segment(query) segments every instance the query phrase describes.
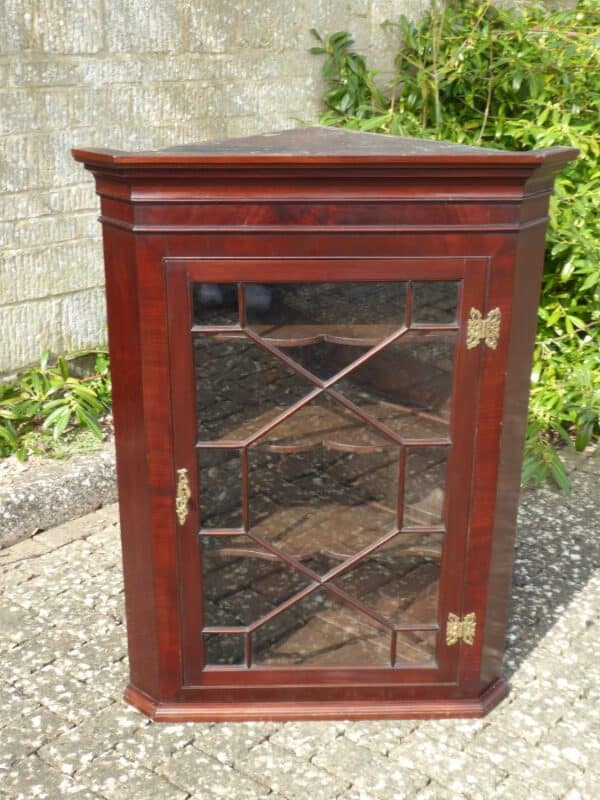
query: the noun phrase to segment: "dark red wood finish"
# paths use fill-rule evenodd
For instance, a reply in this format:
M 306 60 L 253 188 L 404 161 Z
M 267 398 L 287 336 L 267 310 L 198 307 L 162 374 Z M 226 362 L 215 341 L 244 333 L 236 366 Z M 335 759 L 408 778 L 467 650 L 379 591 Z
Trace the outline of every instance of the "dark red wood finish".
M 554 173 L 577 153 L 564 148 L 520 154 L 317 128 L 142 154 L 77 149 L 73 155 L 94 173 L 102 202 L 110 344 L 112 357 L 120 500 L 131 681 L 125 698 L 153 718 L 163 720 L 351 718 L 482 715 L 507 693 L 501 673 L 528 386 L 548 203 Z M 197 497 L 188 279 L 270 281 L 424 279 L 447 275 L 463 277 L 452 436 L 458 445 L 447 489 L 455 534 L 444 554 L 439 626 L 448 612 L 477 614 L 475 643 L 446 646 L 440 630 L 436 668 L 322 668 L 200 669 L 201 576 L 198 565 L 195 508 L 184 528 L 177 526 L 174 503 L 177 468 L 187 467 Z M 502 309 L 501 332 L 497 348 L 465 349 L 465 321 L 470 307 Z

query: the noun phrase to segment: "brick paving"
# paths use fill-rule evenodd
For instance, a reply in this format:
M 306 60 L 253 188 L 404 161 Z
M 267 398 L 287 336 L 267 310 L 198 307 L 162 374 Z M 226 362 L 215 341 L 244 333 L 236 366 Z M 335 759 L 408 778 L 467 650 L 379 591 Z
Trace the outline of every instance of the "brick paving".
M 127 676 L 117 509 L 113 505 L 0 551 L 0 798 L 22 799 L 173 800 L 261 800 L 401 800 L 492 800 L 496 798 L 595 800 L 600 796 L 600 664 L 598 642 L 600 607 L 600 516 L 597 508 L 598 460 L 574 459 L 573 493 L 566 498 L 547 488 L 525 492 L 521 503 L 513 602 L 504 672 L 513 686 L 508 699 L 483 720 L 201 724 L 160 725 L 151 723 L 120 700 Z

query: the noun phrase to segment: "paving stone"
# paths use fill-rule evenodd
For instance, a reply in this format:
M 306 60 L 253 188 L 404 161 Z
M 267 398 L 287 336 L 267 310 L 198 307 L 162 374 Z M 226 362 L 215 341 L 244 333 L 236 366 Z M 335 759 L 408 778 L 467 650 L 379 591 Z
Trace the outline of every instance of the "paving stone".
M 381 800 L 381 795 L 366 789 L 353 786 L 342 793 L 336 800 Z M 415 796 L 411 789 L 410 794 L 405 795 L 406 800 L 413 800 Z M 438 798 L 435 800 L 439 800 L 439 796 Z
M 526 785 L 530 784 L 533 786 L 542 785 L 547 793 L 547 796 L 561 798 L 573 784 L 580 771 L 574 764 L 562 758 L 556 759 L 550 757 L 548 753 L 542 753 L 537 748 L 531 750 L 524 759 L 519 757 L 511 767 L 511 777 L 517 777 Z
M 193 794 L 198 794 L 208 800 L 213 797 L 241 800 L 258 800 L 269 796 L 269 788 L 266 782 L 270 777 L 263 772 L 258 775 L 263 780 L 256 780 L 245 772 L 234 770 L 228 765 L 223 764 L 192 746 L 188 746 L 176 752 L 168 761 L 162 762 L 157 766 L 157 772 L 167 778 L 174 784 Z
M 281 724 L 279 728 L 270 738 L 270 742 L 291 751 L 297 756 L 308 760 L 321 749 L 328 746 L 344 729 L 344 723 L 328 722 L 290 722 Z
M 523 739 L 530 744 L 535 745 L 542 737 L 545 731 L 555 723 L 564 713 L 565 701 L 554 695 L 549 696 L 540 696 L 538 706 L 531 702 L 524 702 L 514 703 L 499 711 L 494 720 L 494 724 L 505 731 L 507 735 L 515 736 Z
M 43 625 L 38 619 L 33 617 L 24 609 L 13 601 L 7 593 L 0 602 L 0 653 L 4 652 L 23 642 L 32 640 L 43 631 Z
M 469 800 L 464 794 L 453 792 L 450 795 L 447 789 L 437 783 L 430 781 L 426 787 L 418 792 L 414 797 L 414 800 L 451 800 Z
M 335 740 L 330 747 L 325 748 L 312 759 L 312 763 L 351 782 L 353 788 L 369 791 L 377 797 L 399 800 L 410 795 L 427 783 L 425 775 L 404 765 L 398 765 L 394 758 L 388 758 L 353 743 L 344 736 Z
M 517 758 L 526 758 L 532 747 L 523 738 L 508 734 L 504 729 L 492 723 L 486 726 L 470 743 L 468 748 L 470 753 L 488 760 L 507 773 L 513 768 Z
M 0 586 L 6 591 L 9 587 L 14 588 L 30 580 L 34 577 L 39 574 L 39 567 L 34 559 L 18 563 L 5 567 L 0 566 Z
M 0 685 L 0 728 L 5 727 L 21 716 L 30 714 L 40 707 L 40 704 L 30 697 L 23 694 L 20 689 L 13 685 Z
M 90 790 L 79 782 L 51 767 L 36 756 L 32 755 L 25 759 L 19 760 L 2 775 L 2 789 L 11 800 L 63 800 L 63 798 L 72 798 L 76 800 L 106 800 L 101 796 Z
M 350 787 L 351 781 L 349 777 L 340 777 L 320 768 L 317 764 L 298 759 L 288 750 L 266 741 L 249 751 L 245 758 L 236 763 L 236 770 L 252 776 L 266 784 L 272 790 L 290 800 L 305 800 L 309 797 L 313 800 L 331 800 L 332 797 L 343 796 L 343 792 Z
M 118 517 L 118 505 L 114 504 L 111 508 L 111 512 L 108 526 L 100 529 L 90 535 L 87 540 L 90 545 L 96 547 L 104 549 L 112 555 L 115 548 L 119 546 L 120 540 Z M 94 526 L 95 528 L 101 526 Z
M 468 746 L 469 741 L 475 737 L 485 727 L 486 723 L 485 719 L 456 719 L 426 720 L 418 722 L 415 726 L 411 741 L 418 741 L 423 738 L 428 740 L 435 739 L 443 743 L 460 750 Z
M 0 550 L 0 566 L 6 566 L 16 564 L 22 561 L 43 555 L 46 551 L 45 545 L 36 543 L 33 539 L 27 539 L 4 549 Z
M 54 527 L 35 535 L 32 540 L 38 545 L 42 545 L 47 551 L 52 551 L 81 538 L 83 532 L 81 523 L 74 520 L 68 523 Z M 92 530 L 100 529 L 98 533 L 91 534 L 86 541 L 92 546 L 98 546 L 99 542 L 103 542 L 102 536 L 104 532 L 103 524 L 112 521 L 115 505 L 98 510 L 98 516 L 95 517 Z M 109 528 L 112 534 L 115 535 L 114 528 Z
M 10 661 L 17 673 L 22 675 L 36 671 L 58 660 L 62 667 L 67 653 L 81 640 L 75 633 L 67 630 L 58 629 L 44 625 L 33 641 L 27 641 L 14 648 L 10 654 Z
M 122 736 L 126 736 L 136 729 L 149 723 L 132 709 L 115 703 L 81 724 L 71 729 L 40 749 L 40 756 L 62 772 L 72 775 L 77 771 L 90 763 L 98 756 L 113 748 Z
M 122 625 L 115 625 L 104 634 L 84 643 L 73 641 L 73 645 L 60 660 L 62 668 L 81 681 L 86 682 L 93 678 L 98 672 L 111 664 L 122 660 L 126 655 L 126 638 L 124 629 Z
M 215 725 L 210 728 L 205 728 L 194 736 L 192 744 L 207 754 L 212 756 L 222 763 L 232 764 L 246 757 L 249 750 L 267 738 L 271 734 L 278 730 L 278 724 L 267 722 L 250 722 L 246 723 L 224 724 Z
M 398 746 L 400 742 L 411 734 L 417 728 L 417 722 L 413 720 L 390 721 L 386 720 L 376 720 L 372 721 L 363 721 L 344 724 L 343 732 L 345 737 L 354 743 L 386 756 L 392 749 Z
M 46 707 L 60 716 L 74 723 L 78 723 L 95 715 L 109 704 L 109 700 L 96 690 L 97 689 L 77 680 L 53 664 L 29 675 L 15 684 L 20 691 L 38 703 Z
M 188 796 L 187 792 L 176 787 L 171 783 L 145 767 L 130 761 L 118 753 L 111 751 L 97 758 L 76 773 L 76 777 L 78 781 L 109 800 L 131 800 L 131 798 L 143 798 L 143 800 L 185 800 Z
M 488 761 L 484 761 L 473 754 L 460 751 L 436 740 L 428 740 L 423 737 L 415 740 L 408 739 L 389 754 L 389 759 L 404 768 L 414 770 L 432 779 L 450 791 L 464 794 L 473 800 L 486 800 L 496 786 L 507 775 Z
M 599 771 L 586 771 L 584 772 L 579 772 L 575 777 L 571 791 L 575 791 L 579 796 L 572 800 L 595 800 L 599 797 L 600 777 Z
M 562 800 L 584 800 L 581 794 L 577 788 L 571 788 L 564 796 Z
M 32 754 L 47 742 L 67 731 L 70 726 L 66 721 L 41 706 L 29 713 L 14 719 L 11 724 L 2 729 L 0 755 L 0 773 L 5 770 L 16 760 Z
M 117 751 L 136 763 L 157 765 L 160 761 L 168 760 L 172 754 L 192 743 L 195 738 L 203 734 L 198 731 L 199 727 L 209 735 L 212 727 L 208 725 L 189 723 L 187 724 L 161 724 L 141 725 L 130 734 L 121 738 L 116 747 Z
M 533 800 L 557 800 L 557 798 L 564 798 L 564 794 L 557 794 L 546 785 L 543 774 L 539 776 L 539 782 L 533 784 L 525 780 L 518 773 L 510 776 L 498 785 L 489 796 L 490 800 Z M 592 797 L 585 799 L 592 800 Z
M 593 727 L 594 735 L 600 739 L 600 680 L 599 684 L 594 688 L 589 689 L 580 699 L 567 708 L 561 721 L 569 724 L 584 719 L 591 730 Z
M 584 714 L 584 710 L 581 708 L 582 716 L 564 720 L 547 732 L 541 740 L 538 748 L 541 753 L 556 762 L 564 761 L 569 762 L 582 770 L 600 770 L 600 727 L 593 724 Z

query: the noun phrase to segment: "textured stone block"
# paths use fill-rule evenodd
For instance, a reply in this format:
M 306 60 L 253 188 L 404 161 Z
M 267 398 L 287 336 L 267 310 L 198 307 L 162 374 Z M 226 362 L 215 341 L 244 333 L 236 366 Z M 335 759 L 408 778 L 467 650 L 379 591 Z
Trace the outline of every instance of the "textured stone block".
M 33 26 L 33 0 L 4 0 L 2 4 L 2 11 L 0 15 L 0 54 L 9 55 L 23 51 L 32 46 Z
M 63 54 L 95 53 L 103 49 L 102 1 L 96 0 L 36 0 L 36 43 L 42 52 Z
M 107 49 L 112 52 L 127 53 L 149 52 L 147 53 L 176 52 L 181 50 L 183 40 L 184 20 L 182 5 L 174 0 L 160 0 L 153 2 L 149 0 L 119 0 L 105 4 L 105 35 Z
M 74 57 L 70 58 L 41 57 L 37 55 L 28 55 L 22 54 L 18 60 L 13 60 L 10 66 L 11 81 L 13 85 L 34 87 L 49 86 L 64 86 L 77 85 L 81 79 L 81 67 L 82 59 Z
M 98 204 L 92 180 L 88 180 L 85 185 L 46 190 L 17 193 L 7 193 L 0 196 L 0 219 L 10 222 L 21 220 L 27 220 L 48 215 L 60 215 L 74 211 L 88 210 L 97 212 Z M 7 242 L 9 246 L 12 242 L 12 235 Z
M 222 53 L 235 49 L 236 32 L 235 27 L 237 16 L 236 5 L 225 2 L 216 3 L 193 3 L 189 15 L 189 48 L 192 52 L 207 53 Z
M 51 233 L 57 239 L 61 229 L 71 234 L 80 227 L 77 218 L 48 218 L 37 224 L 29 225 L 25 228 L 27 239 L 35 239 L 39 246 L 6 254 L 0 261 L 0 302 L 7 305 L 28 300 L 72 293 L 79 290 L 102 286 L 103 279 L 99 236 L 92 238 L 89 231 L 87 237 L 75 238 L 72 234 L 66 237 L 73 240 L 51 246 Z M 83 218 L 82 223 L 91 229 L 91 220 Z M 45 233 L 49 245 L 43 247 Z
M 19 364 L 23 365 L 37 361 L 40 353 L 45 347 L 59 353 L 98 344 L 106 340 L 106 325 L 104 295 L 103 289 L 96 288 L 69 295 L 26 302 L 4 307 L 0 316 L 0 340 L 3 346 L 0 355 L 0 373 L 9 371 Z
M 287 78 L 277 83 L 262 83 L 257 91 L 259 115 L 267 119 L 272 113 L 293 112 L 299 114 L 311 107 L 313 98 L 317 95 L 316 82 L 307 77 L 302 78 Z

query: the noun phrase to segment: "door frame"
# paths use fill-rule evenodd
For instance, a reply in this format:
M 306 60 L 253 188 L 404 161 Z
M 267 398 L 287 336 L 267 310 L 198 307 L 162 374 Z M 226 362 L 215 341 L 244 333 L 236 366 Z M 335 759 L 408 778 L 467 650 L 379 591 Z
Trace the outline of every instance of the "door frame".
M 216 691 L 228 688 L 289 687 L 380 687 L 404 687 L 424 684 L 457 685 L 460 645 L 447 646 L 443 634 L 448 612 L 463 615 L 463 597 L 477 427 L 475 415 L 478 406 L 482 348 L 466 348 L 466 321 L 472 307 L 484 310 L 489 264 L 489 258 L 477 257 L 288 257 L 246 257 L 165 257 L 163 261 L 167 298 L 168 328 L 171 374 L 170 396 L 173 422 L 173 453 L 175 469 L 187 468 L 191 492 L 188 518 L 183 526 L 177 525 L 179 605 L 182 635 L 183 689 L 213 687 Z M 459 280 L 458 331 L 453 375 L 449 454 L 446 483 L 447 527 L 440 568 L 436 664 L 431 666 L 359 667 L 230 667 L 202 666 L 202 577 L 197 500 L 199 492 L 195 447 L 196 437 L 195 379 L 193 365 L 191 284 L 195 282 L 234 283 L 370 282 L 383 281 Z

